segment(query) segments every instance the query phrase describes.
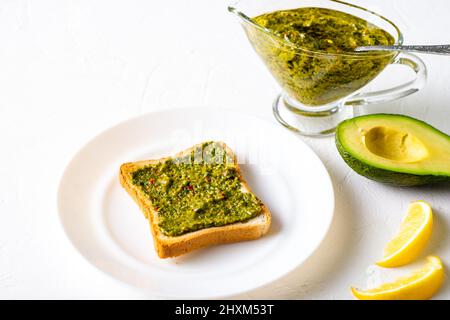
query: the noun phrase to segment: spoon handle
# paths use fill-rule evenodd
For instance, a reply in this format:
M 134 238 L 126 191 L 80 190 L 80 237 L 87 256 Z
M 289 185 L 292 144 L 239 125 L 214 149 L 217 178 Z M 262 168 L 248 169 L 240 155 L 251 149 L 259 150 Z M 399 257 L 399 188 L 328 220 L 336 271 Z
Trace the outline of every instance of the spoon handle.
M 450 55 L 450 45 L 393 45 L 391 46 L 363 46 L 355 48 L 355 51 L 401 51 L 415 52 L 429 54 Z

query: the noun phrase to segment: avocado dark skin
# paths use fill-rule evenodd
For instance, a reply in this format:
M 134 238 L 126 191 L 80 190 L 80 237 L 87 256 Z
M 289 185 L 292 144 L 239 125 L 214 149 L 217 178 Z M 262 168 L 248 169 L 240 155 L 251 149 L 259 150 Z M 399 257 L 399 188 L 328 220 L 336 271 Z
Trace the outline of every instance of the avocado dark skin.
M 344 161 L 357 173 L 372 180 L 395 186 L 405 187 L 418 186 L 446 182 L 450 182 L 448 178 L 446 177 L 431 175 L 419 175 L 400 173 L 373 167 L 368 167 L 361 161 L 353 157 L 344 149 L 338 140 L 339 138 L 336 134 L 336 143 L 337 149 Z

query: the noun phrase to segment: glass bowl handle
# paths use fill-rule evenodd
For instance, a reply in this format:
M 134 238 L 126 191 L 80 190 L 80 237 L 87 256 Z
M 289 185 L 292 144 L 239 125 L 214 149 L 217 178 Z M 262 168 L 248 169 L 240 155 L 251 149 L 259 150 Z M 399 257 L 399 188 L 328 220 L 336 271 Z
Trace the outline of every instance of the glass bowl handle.
M 403 84 L 387 89 L 371 92 L 355 94 L 346 100 L 345 105 L 356 106 L 365 105 L 373 103 L 379 103 L 391 101 L 410 95 L 420 90 L 425 84 L 427 77 L 427 70 L 423 61 L 415 55 L 408 53 L 400 53 L 396 58 L 392 64 L 398 64 L 408 66 L 416 73 L 416 78 Z

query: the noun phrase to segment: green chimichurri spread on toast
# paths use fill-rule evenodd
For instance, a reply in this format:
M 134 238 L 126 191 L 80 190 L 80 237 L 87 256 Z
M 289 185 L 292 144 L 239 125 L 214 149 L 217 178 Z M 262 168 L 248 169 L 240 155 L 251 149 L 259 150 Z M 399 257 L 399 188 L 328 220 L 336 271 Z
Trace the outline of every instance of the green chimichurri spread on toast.
M 132 174 L 133 184 L 138 186 L 150 199 L 159 219 L 158 226 L 163 233 L 168 236 L 178 236 L 190 232 L 210 227 L 222 226 L 238 222 L 245 222 L 261 214 L 263 210 L 263 206 L 260 200 L 253 194 L 244 190 L 237 165 L 221 144 L 213 142 L 208 142 L 197 147 L 181 157 L 169 158 L 164 161 L 149 165 L 137 170 Z

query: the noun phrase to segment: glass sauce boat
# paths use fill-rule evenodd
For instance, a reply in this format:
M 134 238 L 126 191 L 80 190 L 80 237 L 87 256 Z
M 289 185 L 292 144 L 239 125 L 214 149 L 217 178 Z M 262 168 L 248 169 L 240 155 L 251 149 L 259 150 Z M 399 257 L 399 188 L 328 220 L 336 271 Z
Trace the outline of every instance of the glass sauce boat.
M 353 116 L 353 106 L 390 101 L 403 97 L 418 91 L 424 85 L 426 78 L 426 68 L 422 60 L 413 54 L 394 52 L 359 52 L 329 53 L 322 51 L 312 51 L 295 44 L 256 23 L 251 19 L 262 14 L 283 10 L 305 7 L 310 8 L 325 8 L 347 13 L 362 19 L 388 32 L 395 40 L 395 45 L 401 45 L 404 40 L 398 27 L 389 20 L 364 8 L 336 0 L 241 0 L 229 6 L 228 10 L 238 17 L 253 47 L 280 86 L 282 90 L 273 103 L 273 111 L 276 118 L 282 125 L 298 133 L 309 136 L 318 136 L 332 134 L 338 123 Z M 415 79 L 393 88 L 372 92 L 359 92 L 362 88 L 375 78 L 388 64 L 400 64 L 410 67 L 416 74 Z M 298 70 L 307 68 L 307 72 L 299 73 Z

